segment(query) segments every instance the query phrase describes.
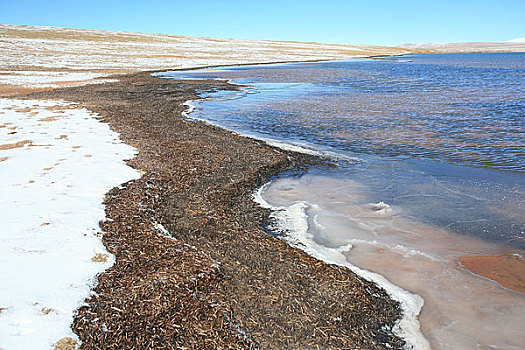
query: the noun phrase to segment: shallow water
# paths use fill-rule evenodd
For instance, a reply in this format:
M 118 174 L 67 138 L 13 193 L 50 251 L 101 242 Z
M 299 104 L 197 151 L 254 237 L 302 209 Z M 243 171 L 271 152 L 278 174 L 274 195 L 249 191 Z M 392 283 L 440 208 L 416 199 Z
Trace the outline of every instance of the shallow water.
M 308 222 L 309 241 L 307 245 L 340 249 L 350 263 L 387 277 L 389 281 L 422 297 L 425 302 L 419 318 L 424 333 L 434 349 L 522 349 L 525 344 L 525 334 L 523 330 L 523 316 L 525 312 L 525 296 L 504 289 L 492 282 L 475 276 L 462 268 L 457 261 L 458 257 L 465 255 L 496 254 L 506 254 L 516 252 L 504 246 L 495 245 L 473 237 L 454 234 L 444 229 L 412 220 L 404 214 L 402 207 L 368 202 L 367 187 L 361 183 L 327 175 L 309 174 L 300 178 L 283 178 L 272 182 L 262 195 L 272 205 L 291 212 L 295 204 L 301 203 Z M 294 236 L 293 231 L 284 234 Z M 275 228 L 279 232 L 279 222 Z
M 229 127 L 237 127 L 270 136 L 302 141 L 346 151 L 386 156 L 406 155 L 420 159 L 436 159 L 449 162 L 521 171 L 525 170 L 525 145 L 523 112 L 525 108 L 525 54 L 464 54 L 414 55 L 395 61 L 359 60 L 301 64 L 290 64 L 233 68 L 221 70 L 203 70 L 196 73 L 185 73 L 184 77 L 233 79 L 238 83 L 252 84 L 256 88 L 244 99 L 227 102 L 206 102 L 206 118 Z
M 471 255 L 524 254 L 525 240 L 525 54 L 475 54 L 445 55 L 408 55 L 398 60 L 367 60 L 244 67 L 187 72 L 183 75 L 195 78 L 225 78 L 251 85 L 242 92 L 218 92 L 205 102 L 196 103 L 196 110 L 190 115 L 246 134 L 300 146 L 335 157 L 339 166 L 334 169 L 313 168 L 302 178 L 281 178 L 273 182 L 262 195 L 267 202 L 303 219 L 309 237 L 302 243 L 321 250 L 342 252 L 349 263 L 385 276 L 393 283 L 424 298 L 425 302 L 420 318 L 424 334 L 436 349 L 467 348 L 525 349 L 523 332 L 525 295 L 510 291 L 468 272 L 459 265 L 458 257 Z M 282 227 L 296 222 L 285 220 L 273 228 L 293 243 L 294 227 Z

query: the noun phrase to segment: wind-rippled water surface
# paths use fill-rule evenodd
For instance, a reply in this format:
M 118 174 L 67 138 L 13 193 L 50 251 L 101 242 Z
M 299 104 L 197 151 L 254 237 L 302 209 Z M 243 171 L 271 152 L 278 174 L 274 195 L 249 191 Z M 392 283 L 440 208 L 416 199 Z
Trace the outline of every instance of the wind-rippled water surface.
M 276 133 L 280 136 L 333 146 L 339 149 L 382 155 L 406 155 L 422 159 L 437 159 L 450 162 L 521 171 L 525 171 L 525 119 L 525 54 L 490 54 L 446 55 L 409 56 L 396 60 L 364 60 L 240 68 L 211 72 L 212 77 L 234 79 L 241 83 L 256 84 L 261 96 L 245 99 L 227 114 L 220 117 L 220 123 L 236 123 L 240 118 L 244 128 L 263 133 Z M 207 112 L 207 118 L 216 118 Z
M 336 61 L 330 62 L 254 66 L 192 71 L 174 74 L 187 78 L 217 78 L 228 79 L 250 86 L 243 92 L 225 92 L 212 94 L 212 99 L 199 104 L 191 115 L 240 132 L 308 146 L 312 148 L 360 158 L 366 164 L 342 165 L 343 171 L 353 173 L 352 178 L 368 183 L 370 191 L 370 200 L 382 200 L 401 205 L 417 218 L 464 234 L 475 235 L 525 248 L 524 232 L 525 164 L 525 54 L 439 54 L 406 56 L 397 59 Z
M 422 331 L 435 349 L 521 349 L 525 347 L 522 325 L 525 312 L 525 294 L 507 290 L 464 269 L 459 262 L 464 256 L 510 256 L 521 265 L 525 251 L 525 54 L 439 54 L 406 56 L 394 59 L 364 60 L 238 67 L 163 74 L 168 77 L 229 79 L 246 86 L 242 92 L 219 92 L 210 94 L 207 100 L 195 103 L 196 107 L 191 116 L 252 136 L 306 148 L 336 157 L 339 166 L 335 168 L 312 167 L 302 178 L 284 177 L 273 181 L 264 191 L 261 199 L 276 209 L 277 226 L 271 228 L 290 242 L 321 256 L 337 257 L 342 265 L 349 263 L 379 274 L 406 290 L 421 296 L 426 301 L 419 317 Z M 416 338 L 408 340 L 418 348 L 425 348 Z M 513 276 L 506 270 L 499 274 L 505 278 Z

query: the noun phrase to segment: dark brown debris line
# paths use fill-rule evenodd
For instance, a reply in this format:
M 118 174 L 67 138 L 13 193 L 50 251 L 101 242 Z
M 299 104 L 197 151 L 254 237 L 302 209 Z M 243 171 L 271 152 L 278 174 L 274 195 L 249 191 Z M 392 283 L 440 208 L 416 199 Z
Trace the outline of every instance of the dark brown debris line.
M 389 331 L 400 314 L 398 303 L 391 300 L 383 290 L 361 279 L 345 268 L 324 264 L 265 232 L 261 225 L 268 213 L 251 200 L 252 192 L 272 175 L 307 164 L 312 161 L 304 156 L 276 149 L 211 126 L 184 120 L 181 115 L 185 101 L 197 98 L 198 92 L 236 88 L 226 83 L 214 81 L 184 82 L 155 78 L 146 72 L 121 77 L 120 82 L 61 89 L 27 95 L 31 98 L 57 98 L 84 104 L 119 133 L 124 141 L 138 149 L 139 155 L 128 164 L 144 173 L 143 177 L 108 192 L 105 200 L 107 220 L 101 223 L 104 245 L 116 258 L 116 264 L 99 276 L 95 294 L 77 313 L 73 327 L 82 342 L 83 349 L 401 349 L 404 342 Z M 170 231 L 168 237 L 162 227 Z

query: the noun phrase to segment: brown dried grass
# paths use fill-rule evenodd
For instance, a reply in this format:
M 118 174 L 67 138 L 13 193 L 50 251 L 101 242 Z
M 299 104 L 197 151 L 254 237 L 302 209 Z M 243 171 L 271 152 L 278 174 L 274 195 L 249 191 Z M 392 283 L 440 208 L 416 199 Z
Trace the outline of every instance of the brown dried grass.
M 51 117 L 46 117 L 38 119 L 38 121 L 45 122 L 50 122 L 55 121 L 59 119 L 59 117 L 55 116 L 49 116 Z
M 54 350 L 72 350 L 76 349 L 77 345 L 77 343 L 73 338 L 69 337 L 65 337 L 61 339 L 58 342 L 54 344 Z
M 103 263 L 107 262 L 107 260 L 109 256 L 106 254 L 101 253 L 97 253 L 91 260 L 94 262 Z
M 56 311 L 50 308 L 45 308 L 44 306 L 41 310 L 42 314 L 47 315 L 48 315 L 52 312 Z
M 39 92 L 53 89 L 49 87 L 33 88 L 23 86 L 15 85 L 4 84 L 0 84 L 0 96 L 7 97 L 23 96 L 29 93 L 35 92 Z
M 24 147 L 26 145 L 30 145 L 34 142 L 30 140 L 22 140 L 24 141 L 19 141 L 14 143 L 6 144 L 0 144 L 0 150 L 7 150 L 11 149 L 20 148 Z
M 146 73 L 123 78 L 119 83 L 61 90 L 35 95 L 30 97 L 59 98 L 88 105 L 128 143 L 139 149 L 139 156 L 128 163 L 144 172 L 143 177 L 108 192 L 104 203 L 108 220 L 101 223 L 104 246 L 116 259 L 115 264 L 98 278 L 96 292 L 78 312 L 72 327 L 82 341 L 82 349 L 175 349 L 251 349 L 255 348 L 288 349 L 383 349 L 386 342 L 394 349 L 402 348 L 403 342 L 388 331 L 399 314 L 398 305 L 376 286 L 359 278 L 347 269 L 322 263 L 265 232 L 261 226 L 267 212 L 252 202 L 250 193 L 270 176 L 310 160 L 301 155 L 277 150 L 256 141 L 246 139 L 206 125 L 186 122 L 180 115 L 185 101 L 196 98 L 195 91 L 208 91 L 217 87 L 233 89 L 225 83 L 194 82 L 190 84 L 154 78 Z M 170 239 L 154 227 L 160 222 L 176 239 Z

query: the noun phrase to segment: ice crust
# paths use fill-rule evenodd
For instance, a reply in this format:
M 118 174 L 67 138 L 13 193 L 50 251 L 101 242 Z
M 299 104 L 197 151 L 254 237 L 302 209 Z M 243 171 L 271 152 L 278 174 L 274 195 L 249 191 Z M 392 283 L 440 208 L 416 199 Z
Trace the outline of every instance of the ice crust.
M 345 257 L 343 253 L 352 248 L 352 244 L 332 248 L 318 244 L 310 231 L 311 226 L 315 223 L 315 218 L 310 218 L 307 212 L 311 208 L 315 208 L 315 204 L 301 201 L 285 207 L 271 205 L 265 200 L 263 193 L 271 183 L 267 183 L 256 191 L 253 196 L 255 202 L 264 207 L 272 210 L 271 216 L 277 225 L 274 229 L 286 233 L 282 236 L 289 244 L 302 250 L 314 257 L 327 263 L 348 267 L 358 275 L 375 283 L 387 291 L 392 298 L 400 302 L 403 313 L 402 317 L 395 325 L 393 332 L 405 340 L 407 349 L 413 349 L 430 350 L 430 344 L 421 331 L 418 316 L 424 303 L 423 299 L 419 296 L 402 289 L 388 281 L 385 277 L 350 264 Z M 391 208 L 386 204 L 382 202 L 375 205 L 382 210 Z

